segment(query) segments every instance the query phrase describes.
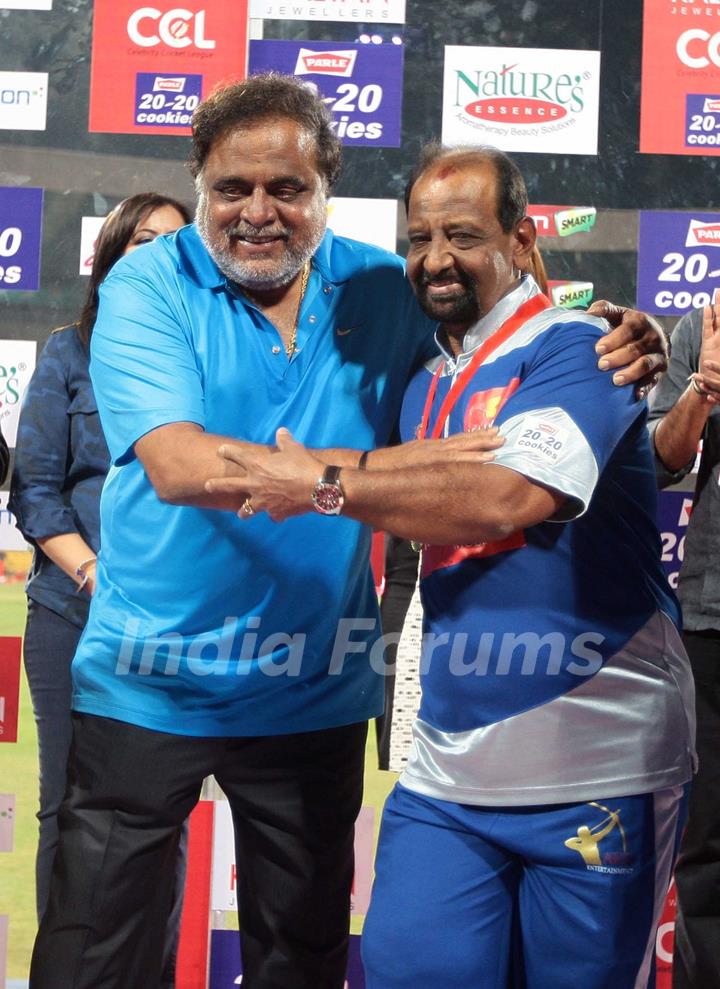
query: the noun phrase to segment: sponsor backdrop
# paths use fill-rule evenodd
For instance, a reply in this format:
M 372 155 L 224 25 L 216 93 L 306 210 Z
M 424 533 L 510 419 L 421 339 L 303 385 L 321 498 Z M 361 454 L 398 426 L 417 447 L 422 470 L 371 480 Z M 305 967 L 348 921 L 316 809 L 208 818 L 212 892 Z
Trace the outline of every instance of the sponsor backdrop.
M 644 7 L 640 139 L 640 152 L 686 155 L 720 155 L 720 4 L 715 0 L 645 0 Z
M 652 312 L 678 316 L 712 302 L 720 282 L 720 213 L 644 212 L 640 212 L 637 290 L 638 306 Z
M 43 189 L 33 188 L 0 187 L 0 289 L 27 291 L 39 288 Z
M 161 134 L 188 134 L 191 114 L 200 101 L 220 80 L 244 79 L 246 67 L 247 0 L 233 0 L 232 5 L 220 0 L 205 0 L 202 9 L 191 10 L 173 6 L 173 0 L 162 0 L 159 7 L 138 7 L 137 0 L 95 0 L 92 51 L 89 130 L 101 132 Z
M 9 446 L 14 448 L 16 436 L 18 419 L 23 395 L 35 366 L 36 343 L 32 341 L 6 340 L 0 339 L 0 428 Z
M 400 147 L 401 129 L 403 50 L 399 45 L 356 44 L 339 47 L 331 43 L 318 42 L 310 46 L 300 42 L 268 41 L 250 41 L 249 73 L 253 74 L 273 70 L 296 76 L 316 88 L 332 111 L 335 130 L 344 145 L 372 145 L 384 147 Z
M 21 640 L 15 637 L 0 637 L 0 743 L 12 743 L 17 742 Z
M 189 0 L 181 7 L 172 0 L 76 0 L 70 5 L 44 0 L 0 0 L 0 299 L 4 305 L 0 349 L 0 426 L 13 446 L 21 396 L 50 330 L 78 316 L 101 220 L 123 197 L 153 188 L 193 203 L 192 183 L 185 167 L 191 111 L 216 85 L 268 67 L 292 73 L 319 91 L 330 107 L 344 147 L 345 168 L 328 207 L 329 226 L 340 233 L 404 253 L 407 245 L 402 196 L 405 179 L 422 143 L 432 137 L 459 144 L 492 144 L 514 153 L 527 179 L 554 303 L 576 308 L 602 297 L 646 308 L 670 330 L 679 316 L 714 297 L 720 271 L 720 189 L 717 156 L 720 145 L 720 0 L 607 0 L 579 19 L 575 0 L 557 0 L 551 5 L 509 0 L 478 15 L 461 0 L 233 0 Z M 26 879 L 9 908 L 0 899 L 0 986 L 8 949 L 10 977 L 25 979 L 32 931 L 32 865 L 28 854 Z M 662 496 L 663 560 L 672 584 L 677 581 L 692 494 L 685 489 Z M 22 855 L 18 834 L 34 827 L 32 809 L 13 803 L 15 780 L 9 772 L 0 797 L 0 847 Z M 17 652 L 0 649 L 0 740 L 15 738 L 17 718 Z M 354 933 L 360 933 L 369 879 L 370 831 L 378 826 L 379 797 L 362 822 L 364 864 L 356 880 Z M 236 959 L 224 977 L 214 969 L 221 952 L 237 950 L 231 931 L 214 932 L 212 985 L 239 984 Z M 23 548 L 7 511 L 6 492 L 0 494 L 0 553 Z M 658 954 L 665 967 L 672 942 L 672 900 L 668 903 Z M 388 783 L 371 772 L 368 790 L 380 794 Z M 211 897 L 194 903 L 202 926 Z M 347 978 L 353 987 L 363 984 L 354 968 Z M 183 989 L 202 984 L 188 976 Z M 201 859 L 208 872 L 212 848 Z
M 403 23 L 405 19 L 406 0 L 293 0 L 293 2 L 276 2 L 276 0 L 250 0 L 250 14 L 251 18 L 270 19 L 304 20 L 310 22 L 327 21 L 368 25 L 391 23 Z
M 8 71 L 0 71 L 0 130 L 23 130 L 44 131 L 46 127 L 48 72 Z
M 585 51 L 447 46 L 445 50 L 442 138 L 448 144 L 489 144 L 510 152 L 552 152 L 574 154 L 595 154 L 597 150 L 599 89 L 600 81 L 600 52 Z

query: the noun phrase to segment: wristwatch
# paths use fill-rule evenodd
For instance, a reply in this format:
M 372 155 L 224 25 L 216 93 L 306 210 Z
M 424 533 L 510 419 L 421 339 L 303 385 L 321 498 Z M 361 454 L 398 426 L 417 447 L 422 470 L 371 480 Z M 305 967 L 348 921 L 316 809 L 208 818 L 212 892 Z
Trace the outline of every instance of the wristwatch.
M 311 497 L 316 511 L 324 515 L 340 515 L 344 502 L 344 494 L 339 479 L 341 468 L 337 466 L 326 466 L 324 472 L 314 487 Z

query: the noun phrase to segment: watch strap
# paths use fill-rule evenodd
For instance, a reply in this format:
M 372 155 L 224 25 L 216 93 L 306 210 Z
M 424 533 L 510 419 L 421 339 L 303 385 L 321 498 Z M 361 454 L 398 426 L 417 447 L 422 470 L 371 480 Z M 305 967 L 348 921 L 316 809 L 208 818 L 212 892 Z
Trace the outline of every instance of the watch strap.
M 328 465 L 325 468 L 322 476 L 320 480 L 321 483 L 336 484 L 339 482 L 340 473 L 342 469 L 340 466 Z

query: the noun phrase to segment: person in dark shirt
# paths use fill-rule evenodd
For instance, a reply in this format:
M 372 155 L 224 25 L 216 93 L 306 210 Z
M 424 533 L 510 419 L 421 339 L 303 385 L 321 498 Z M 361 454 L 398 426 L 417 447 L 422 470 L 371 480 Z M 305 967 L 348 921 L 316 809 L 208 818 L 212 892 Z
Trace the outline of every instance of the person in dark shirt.
M 700 440 L 702 447 L 692 509 L 684 545 L 684 557 L 678 580 L 678 593 L 683 613 L 683 639 L 693 669 L 696 699 L 698 771 L 690 793 L 688 820 L 675 873 L 678 909 L 675 927 L 672 989 L 717 989 L 720 984 L 720 712 L 720 564 L 717 551 L 720 540 L 720 322 L 720 306 L 685 313 L 672 334 L 673 349 L 669 368 L 657 389 L 649 417 L 656 458 L 656 472 L 660 488 L 673 484 L 690 472 L 696 461 Z
M 99 506 L 101 490 L 111 462 L 88 373 L 89 343 L 97 311 L 99 286 L 117 259 L 137 248 L 192 221 L 186 206 L 166 196 L 145 192 L 126 199 L 109 214 L 98 238 L 86 299 L 79 320 L 52 333 L 40 357 L 26 393 L 19 423 L 9 506 L 23 535 L 34 547 L 33 565 L 27 583 L 28 613 L 24 645 L 24 657 L 38 733 L 40 773 L 39 843 L 36 864 L 36 903 L 39 920 L 45 909 L 57 836 L 56 816 L 65 788 L 66 765 L 71 735 L 71 663 L 87 617 L 90 599 L 94 589 L 96 554 L 99 548 Z M 174 953 L 182 895 L 180 886 L 177 913 L 168 936 L 170 969 L 174 972 Z

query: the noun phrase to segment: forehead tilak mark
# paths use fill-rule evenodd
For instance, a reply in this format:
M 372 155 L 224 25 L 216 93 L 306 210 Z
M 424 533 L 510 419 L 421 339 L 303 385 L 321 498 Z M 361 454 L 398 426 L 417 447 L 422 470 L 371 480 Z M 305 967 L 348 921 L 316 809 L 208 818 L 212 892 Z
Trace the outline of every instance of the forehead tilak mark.
M 437 179 L 443 180 L 454 174 L 458 172 L 458 167 L 453 164 L 446 164 L 439 167 L 436 173 Z

